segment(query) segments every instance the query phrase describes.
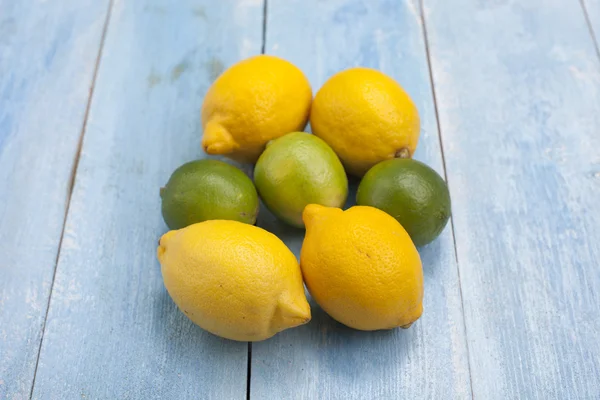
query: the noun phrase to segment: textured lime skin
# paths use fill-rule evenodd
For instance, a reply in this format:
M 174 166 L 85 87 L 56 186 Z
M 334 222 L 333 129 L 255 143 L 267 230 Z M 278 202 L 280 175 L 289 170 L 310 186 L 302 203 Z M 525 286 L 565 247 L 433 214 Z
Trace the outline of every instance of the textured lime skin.
M 384 211 L 396 218 L 409 234 L 416 246 L 423 246 L 435 240 L 443 230 L 451 216 L 451 204 L 449 192 L 445 181 L 432 169 L 423 163 L 412 159 L 392 159 L 377 164 L 366 173 L 357 190 L 357 204 L 375 207 Z
M 170 229 L 180 229 L 192 224 L 209 220 L 233 220 L 254 225 L 258 213 L 259 205 L 258 194 L 250 178 L 237 168 L 224 162 L 216 160 L 205 159 L 190 162 L 183 165 L 174 171 L 165 187 L 160 190 L 162 201 L 162 214 L 165 222 Z
M 260 196 L 269 210 L 283 221 L 293 226 L 303 228 L 304 224 L 302 220 L 302 212 L 307 204 L 317 204 L 332 207 L 343 207 L 348 194 L 348 180 L 341 162 L 335 153 L 322 139 L 305 132 L 293 132 L 270 142 L 256 164 L 254 172 L 254 180 Z

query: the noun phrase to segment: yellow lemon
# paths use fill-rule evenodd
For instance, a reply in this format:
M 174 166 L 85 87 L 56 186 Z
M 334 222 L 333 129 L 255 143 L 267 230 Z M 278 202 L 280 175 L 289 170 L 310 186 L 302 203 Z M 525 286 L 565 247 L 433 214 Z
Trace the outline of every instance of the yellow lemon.
M 181 311 L 196 324 L 213 334 L 237 341 L 256 341 L 266 339 L 283 330 L 306 323 L 311 319 L 310 308 L 305 296 L 300 268 L 294 255 L 276 236 L 260 228 L 237 221 L 211 220 L 192 225 L 180 230 L 167 232 L 161 239 L 157 252 L 165 285 L 170 295 Z
M 412 156 L 417 146 L 420 130 L 420 121 L 417 109 L 410 97 L 396 81 L 379 71 L 367 68 L 352 68 L 338 73 L 329 79 L 316 94 L 312 107 L 310 118 L 312 132 L 327 142 L 339 156 L 349 173 L 360 176 L 380 161 L 393 158 L 408 158 Z
M 301 267 L 305 282 L 312 296 L 326 313 L 338 321 L 352 328 L 366 331 L 409 326 L 422 315 L 423 274 L 419 255 L 408 234 L 396 220 L 384 212 L 370 206 L 356 206 L 345 211 L 313 204 L 305 208 L 303 216 L 307 231 L 301 252 Z
M 302 131 L 306 125 L 309 117 L 312 95 L 311 87 L 305 75 L 295 66 L 289 62 L 277 57 L 266 55 L 259 55 L 242 61 L 227 69 L 210 87 L 204 99 L 201 115 L 204 132 L 202 146 L 208 154 L 224 155 L 241 162 L 255 163 L 268 141 L 294 131 Z

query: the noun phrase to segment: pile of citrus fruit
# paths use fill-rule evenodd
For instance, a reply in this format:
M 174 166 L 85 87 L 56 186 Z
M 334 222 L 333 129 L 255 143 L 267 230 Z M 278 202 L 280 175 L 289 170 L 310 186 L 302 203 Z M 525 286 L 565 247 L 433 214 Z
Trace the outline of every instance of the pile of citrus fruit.
M 423 272 L 417 247 L 431 242 L 442 232 L 450 216 L 450 197 L 445 182 L 431 167 L 412 159 L 421 130 L 416 106 L 397 82 L 377 70 L 356 67 L 335 74 L 320 89 L 313 100 L 308 78 L 295 66 L 277 57 L 260 55 L 235 64 L 218 77 L 206 94 L 201 113 L 203 129 L 202 147 L 207 154 L 225 156 L 239 162 L 254 164 L 253 179 L 231 164 L 211 158 L 186 163 L 176 170 L 161 191 L 163 219 L 171 230 L 161 237 L 157 253 L 167 290 L 181 311 L 200 327 L 219 336 L 240 341 L 264 340 L 283 330 L 309 322 L 311 315 L 303 284 L 320 307 L 334 319 L 360 331 L 408 327 L 422 315 Z M 255 225 L 261 200 L 282 222 L 306 230 L 299 261 L 278 237 Z M 361 178 L 356 197 L 357 205 L 342 211 L 348 196 L 348 174 Z M 310 120 L 312 134 L 302 132 Z

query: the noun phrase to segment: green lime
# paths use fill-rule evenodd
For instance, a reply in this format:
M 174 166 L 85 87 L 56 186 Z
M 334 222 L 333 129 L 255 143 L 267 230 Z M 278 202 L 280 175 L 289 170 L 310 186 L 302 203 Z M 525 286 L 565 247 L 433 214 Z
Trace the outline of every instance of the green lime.
M 302 218 L 302 212 L 307 204 L 317 204 L 334 207 L 343 207 L 348 194 L 348 181 L 343 167 L 339 159 L 332 149 L 321 139 L 311 134 L 303 132 L 292 132 L 268 143 L 267 147 L 258 160 L 254 172 L 254 180 L 261 198 L 269 210 L 284 222 L 296 227 L 305 227 Z
M 443 230 L 447 223 L 451 214 L 451 204 L 449 192 L 446 183 L 433 169 L 421 162 L 411 159 L 392 159 L 381 162 L 370 169 L 363 178 L 357 190 L 357 204 L 371 206 L 381 209 L 397 219 L 410 235 L 415 245 L 420 246 L 426 245 L 436 239 Z
M 179 229 L 198 222 L 217 219 L 224 220 L 234 220 L 254 225 L 258 212 L 259 202 L 256 190 L 250 178 L 239 169 L 222 161 L 205 159 L 186 163 L 175 170 L 164 188 L 160 190 L 162 201 L 162 214 L 165 222 L 170 229 Z

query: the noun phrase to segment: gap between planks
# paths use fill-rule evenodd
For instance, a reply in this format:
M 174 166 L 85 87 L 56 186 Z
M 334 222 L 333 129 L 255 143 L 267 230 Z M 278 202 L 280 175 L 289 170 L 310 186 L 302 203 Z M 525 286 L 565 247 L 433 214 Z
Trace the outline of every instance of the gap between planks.
M 247 375 L 246 396 L 246 400 L 250 400 L 251 396 L 251 379 L 252 357 L 252 342 L 248 342 L 247 363 Z M 263 0 L 263 14 L 262 37 L 261 54 L 265 54 L 266 46 L 267 20 L 268 4 L 268 0 Z
M 44 318 L 42 323 L 40 340 L 36 360 L 33 379 L 30 390 L 29 399 L 31 400 L 33 396 L 36 379 L 47 320 L 54 287 L 58 263 L 60 259 L 67 218 L 68 216 L 76 177 L 84 138 L 96 80 L 103 51 L 103 49 L 113 6 L 113 0 L 108 0 L 108 7 L 103 27 L 98 53 L 96 59 L 87 102 L 77 148 L 69 181 L 67 198 L 66 203 L 62 227 L 55 260 L 53 273 Z
M 448 182 L 448 177 L 441 130 L 439 119 L 438 108 L 435 87 L 431 65 L 431 61 L 424 10 L 423 0 L 419 0 L 419 17 L 421 21 L 422 31 L 426 55 L 430 81 L 436 121 L 436 126 L 439 139 L 443 170 L 446 182 Z M 452 234 L 455 258 L 457 265 L 457 272 L 460 292 L 463 321 L 463 329 L 465 333 L 465 343 L 467 352 L 467 356 L 469 375 L 469 381 L 471 396 L 472 400 L 474 398 L 472 380 L 471 365 L 471 361 L 464 311 L 464 302 L 462 292 L 462 285 L 460 277 L 460 269 L 458 266 L 458 257 L 454 224 L 452 218 L 450 221 Z M 247 371 L 247 400 L 251 399 L 251 377 L 252 355 L 252 343 L 248 341 L 248 354 L 247 358 L 248 362 Z M 263 7 L 263 15 L 262 44 L 261 53 L 265 55 L 267 24 L 268 0 L 264 0 Z M 595 42 L 597 51 L 599 49 Z
M 444 147 L 442 136 L 442 130 L 440 125 L 437 98 L 434 81 L 432 67 L 425 14 L 424 0 L 419 0 L 419 15 L 421 22 L 424 45 L 430 82 L 438 136 L 444 176 L 447 185 L 449 186 Z M 469 383 L 471 399 L 475 399 L 473 388 L 471 365 L 471 359 L 466 322 L 463 292 L 457 248 L 456 236 L 454 222 L 451 216 L 450 222 L 457 272 L 458 281 L 461 304 L 461 310 L 466 352 L 467 354 L 467 363 L 469 375 Z
M 584 16 L 594 47 L 599 60 L 600 60 L 600 47 L 596 38 L 596 32 L 595 32 L 588 12 L 586 7 L 585 0 L 579 0 Z M 597 33 L 600 35 L 600 32 Z

